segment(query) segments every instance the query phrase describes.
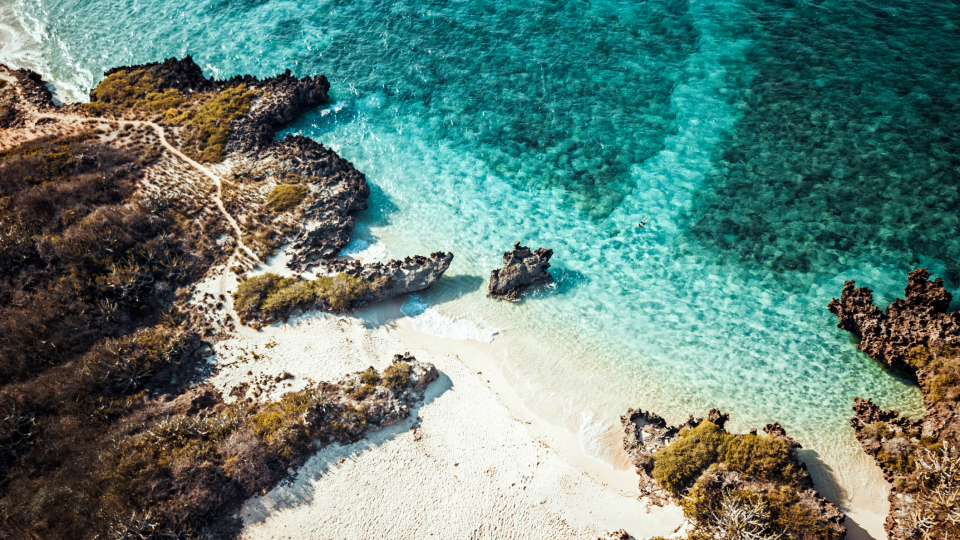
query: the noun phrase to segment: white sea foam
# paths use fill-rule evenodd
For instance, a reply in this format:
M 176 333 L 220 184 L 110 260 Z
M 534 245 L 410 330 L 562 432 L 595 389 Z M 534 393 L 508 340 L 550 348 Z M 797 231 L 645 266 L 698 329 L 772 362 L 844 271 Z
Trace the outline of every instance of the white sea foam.
M 331 113 L 335 113 L 340 111 L 345 105 L 345 103 L 341 101 L 337 101 L 329 107 L 320 111 L 321 116 L 325 116 Z
M 74 80 L 68 80 L 56 76 L 56 71 L 49 62 L 51 55 L 45 53 L 42 43 L 49 38 L 42 22 L 17 3 L 0 5 L 0 63 L 15 69 L 27 69 L 38 73 L 48 82 L 56 103 L 86 101 L 86 92 L 83 85 Z M 79 76 L 89 75 L 89 71 L 69 62 L 66 46 L 57 38 L 55 42 L 62 49 L 61 54 L 51 56 L 56 59 L 65 62 L 63 71 Z
M 601 462 L 609 466 L 612 464 L 604 456 L 609 453 L 609 448 L 602 439 L 603 434 L 607 431 L 607 426 L 597 419 L 593 411 L 589 410 L 581 413 L 581 425 L 578 433 L 578 437 L 581 449 L 586 456 Z
M 0 6 L 0 63 L 16 68 L 34 69 L 42 64 L 42 60 L 38 42 L 33 37 L 22 25 L 12 5 Z
M 490 343 L 494 338 L 500 331 L 489 329 L 475 322 L 465 319 L 454 319 L 444 315 L 432 308 L 417 295 L 408 295 L 407 300 L 401 305 L 401 312 L 406 316 L 411 319 L 413 328 L 420 332 L 443 338 L 461 340 L 473 340 Z
M 374 244 L 362 239 L 357 238 L 353 240 L 341 251 L 340 255 L 349 257 L 360 260 L 363 264 L 378 262 L 385 262 L 388 258 L 388 252 L 385 244 L 378 242 Z

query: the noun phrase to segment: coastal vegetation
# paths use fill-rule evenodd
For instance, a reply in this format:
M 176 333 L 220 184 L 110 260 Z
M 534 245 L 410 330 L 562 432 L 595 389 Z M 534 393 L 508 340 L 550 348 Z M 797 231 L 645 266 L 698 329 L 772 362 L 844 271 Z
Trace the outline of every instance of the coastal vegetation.
M 276 186 L 267 196 L 267 204 L 274 212 L 282 212 L 294 208 L 302 202 L 308 193 L 308 189 L 306 186 L 297 184 L 292 185 L 288 184 L 282 184 Z
M 778 424 L 768 426 L 762 436 L 753 432 L 743 435 L 730 434 L 723 427 L 727 417 L 713 410 L 709 419 L 692 419 L 677 433 L 675 428 L 668 428 L 658 416 L 630 411 L 628 437 L 638 444 L 644 439 L 654 446 L 627 446 L 642 476 L 650 479 L 680 505 L 690 525 L 689 540 L 736 539 L 751 540 L 764 539 L 829 540 L 841 538 L 845 534 L 840 511 L 825 501 L 811 488 L 812 482 L 797 459 L 796 449 L 800 446 L 786 435 Z M 632 427 L 634 417 L 642 417 L 652 431 L 641 436 Z
M 0 531 L 12 531 L 20 537 L 79 538 L 106 527 L 101 514 L 104 495 L 99 473 L 105 449 L 126 438 L 146 413 L 148 398 L 181 372 L 199 337 L 187 329 L 190 320 L 168 307 L 176 300 L 176 289 L 200 275 L 223 251 L 209 238 L 218 236 L 221 226 L 214 220 L 193 215 L 180 204 L 170 204 L 164 199 L 138 197 L 135 190 L 143 169 L 155 161 L 156 154 L 102 143 L 95 131 L 63 137 L 43 137 L 0 152 L 0 316 L 0 481 Z
M 303 280 L 296 278 L 284 278 L 272 273 L 267 273 L 247 279 L 240 283 L 234 295 L 234 306 L 243 323 L 262 317 L 268 320 L 284 320 L 296 309 L 307 309 L 315 305 L 330 311 L 343 312 L 354 308 L 367 295 L 388 285 L 388 278 L 379 278 L 369 281 L 342 272 L 332 276 L 320 276 L 313 280 Z
M 229 139 L 232 121 L 246 114 L 260 93 L 241 84 L 218 91 L 185 93 L 175 88 L 165 88 L 159 75 L 150 69 L 142 68 L 116 71 L 108 75 L 91 93 L 91 102 L 82 105 L 88 112 L 121 116 L 134 110 L 149 114 L 163 113 L 158 119 L 166 125 L 178 128 L 181 150 L 190 157 L 202 162 L 219 163 L 225 159 L 225 146 Z
M 17 382 L 55 366 L 86 350 L 101 337 L 122 333 L 141 318 L 157 312 L 160 304 L 157 293 L 169 295 L 177 284 L 184 282 L 215 255 L 216 247 L 203 236 L 204 226 L 192 226 L 185 215 L 167 206 L 162 200 L 137 200 L 132 198 L 139 170 L 155 158 L 148 153 L 136 154 L 101 144 L 91 132 L 70 137 L 39 139 L 0 153 L 0 167 L 4 180 L 0 187 L 0 331 L 4 337 L 0 345 L 5 360 L 0 367 L 0 381 Z
M 678 440 L 654 455 L 653 475 L 659 484 L 676 495 L 680 495 L 688 484 L 713 465 L 722 465 L 729 469 L 786 486 L 800 487 L 801 471 L 795 464 L 789 446 L 782 440 L 774 437 L 749 434 L 738 437 L 730 434 L 710 421 L 704 421 L 695 428 L 684 430 Z
M 0 152 L 0 539 L 160 539 L 227 538 L 237 534 L 235 511 L 243 501 L 272 487 L 325 443 L 356 441 L 366 430 L 403 419 L 437 373 L 433 367 L 401 354 L 382 373 L 372 368 L 336 384 L 297 381 L 289 372 L 235 387 L 226 397 L 201 381 L 210 375 L 210 326 L 203 313 L 222 309 L 227 295 L 203 295 L 198 306 L 195 284 L 214 265 L 229 262 L 238 242 L 221 212 L 211 206 L 212 187 L 192 185 L 167 158 L 144 127 L 74 131 L 75 119 L 65 115 L 44 125 L 64 125 L 69 136 L 46 136 Z M 185 152 L 207 162 L 222 159 L 232 122 L 248 111 L 258 92 L 205 79 L 192 60 L 171 61 L 110 72 L 88 105 L 68 106 L 75 115 L 148 118 L 168 125 L 168 140 L 181 143 Z M 343 273 L 306 282 L 270 276 L 241 285 L 237 305 L 282 315 L 311 302 L 332 310 L 350 309 L 368 293 L 389 284 L 392 278 L 362 279 Z M 289 173 L 261 209 L 288 222 L 309 195 L 299 175 Z M 313 95 L 286 94 L 292 109 L 326 99 L 325 78 L 304 79 Z M 359 198 L 342 207 L 355 212 L 366 195 L 362 174 L 354 172 L 348 193 Z M 19 93 L 2 91 L 16 106 Z M 322 157 L 348 164 L 330 151 Z M 308 162 L 318 158 L 302 154 L 297 159 Z M 309 151 L 315 143 L 296 140 Z M 37 89 L 35 99 L 50 97 Z
M 107 110 L 116 111 L 127 109 L 140 109 L 145 111 L 162 112 L 181 106 L 186 101 L 182 93 L 176 89 L 159 90 L 161 82 L 157 76 L 143 69 L 119 70 L 107 76 L 91 93 L 91 102 L 82 105 L 89 111 L 102 112 Z
M 334 385 L 317 385 L 301 391 L 286 394 L 279 401 L 262 405 L 242 403 L 218 406 L 218 412 L 208 416 L 177 416 L 161 421 L 104 455 L 99 481 L 105 484 L 104 505 L 115 525 L 137 533 L 138 522 L 126 516 L 151 514 L 159 532 L 191 531 L 201 528 L 207 519 L 219 515 L 224 504 L 235 504 L 273 485 L 286 475 L 286 471 L 325 444 L 335 441 L 347 443 L 356 441 L 369 426 L 371 419 L 369 406 L 354 403 Z
M 167 109 L 164 119 L 168 125 L 180 127 L 181 148 L 187 155 L 202 162 L 219 163 L 225 159 L 225 147 L 229 139 L 232 121 L 248 112 L 259 92 L 250 90 L 243 84 L 216 93 L 213 98 L 182 112 L 174 108 Z

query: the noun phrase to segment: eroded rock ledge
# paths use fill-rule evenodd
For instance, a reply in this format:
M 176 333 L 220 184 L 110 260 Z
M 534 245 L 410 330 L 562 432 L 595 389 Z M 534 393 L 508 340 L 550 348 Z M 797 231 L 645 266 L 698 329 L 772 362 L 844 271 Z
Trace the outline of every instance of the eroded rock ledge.
M 906 298 L 893 301 L 888 307 L 885 313 L 873 303 L 872 290 L 866 287 L 856 288 L 856 281 L 846 281 L 839 300 L 833 298 L 828 307 L 839 319 L 838 327 L 851 332 L 861 339 L 858 349 L 887 366 L 911 372 L 915 370 L 908 362 L 907 355 L 913 347 L 926 345 L 933 342 L 942 342 L 949 346 L 960 346 L 960 313 L 945 313 L 953 296 L 944 288 L 941 278 L 929 281 L 930 273 L 924 268 L 910 272 L 905 292 Z
M 551 249 L 539 248 L 533 252 L 527 247 L 521 246 L 519 241 L 515 243 L 512 251 L 504 252 L 503 259 L 503 268 L 492 270 L 487 292 L 491 297 L 499 299 L 518 300 L 522 291 L 528 287 L 540 283 L 550 282 L 554 279 L 547 270 L 550 266 L 549 261 L 553 254 Z
M 816 491 L 804 464 L 798 460 L 796 452 L 802 446 L 788 436 L 780 423 L 769 424 L 762 430 L 767 436 L 758 436 L 756 429 L 745 435 L 731 435 L 723 428 L 730 417 L 716 409 L 711 410 L 706 418 L 690 418 L 680 426 L 671 426 L 659 415 L 641 410 L 630 409 L 620 418 L 624 429 L 624 447 L 639 476 L 640 493 L 659 505 L 671 500 L 682 503 L 685 514 L 699 534 L 710 534 L 711 521 L 726 511 L 722 505 L 726 493 L 742 501 L 761 501 L 767 515 L 760 520 L 769 533 L 785 532 L 783 538 L 841 539 L 845 537 L 844 514 Z
M 308 311 L 317 310 L 336 313 L 345 313 L 388 298 L 425 289 L 434 284 L 448 268 L 453 258 L 451 253 L 435 252 L 429 257 L 416 256 L 385 263 L 376 263 L 364 265 L 356 261 L 333 261 L 319 265 L 319 270 L 332 275 L 323 275 L 311 280 L 296 278 L 282 278 L 275 274 L 269 273 L 244 280 L 234 295 L 234 306 L 243 323 L 258 328 Z
M 932 281 L 926 269 L 917 269 L 909 274 L 904 299 L 895 299 L 884 312 L 873 303 L 872 291 L 866 287 L 857 288 L 854 281 L 846 281 L 839 300 L 833 299 L 829 305 L 830 311 L 839 317 L 839 326 L 861 338 L 858 348 L 882 364 L 914 376 L 922 389 L 925 411 L 920 420 L 901 417 L 895 410 L 883 410 L 869 399 L 856 398 L 851 424 L 865 452 L 874 458 L 892 487 L 889 499 L 891 507 L 885 526 L 889 539 L 909 539 L 926 531 L 933 537 L 960 537 L 960 526 L 946 513 L 940 511 L 938 490 L 960 500 L 960 475 L 946 483 L 927 467 L 935 463 L 954 462 L 954 467 L 960 466 L 956 445 L 960 435 L 960 312 L 946 313 L 952 298 L 939 278 Z
M 417 255 L 399 260 L 393 260 L 387 263 L 362 264 L 356 261 L 330 261 L 322 264 L 321 268 L 330 273 L 344 273 L 369 282 L 384 281 L 390 284 L 362 299 L 357 307 L 378 302 L 393 297 L 423 290 L 428 288 L 438 281 L 449 267 L 454 257 L 452 253 L 434 252 L 428 257 Z

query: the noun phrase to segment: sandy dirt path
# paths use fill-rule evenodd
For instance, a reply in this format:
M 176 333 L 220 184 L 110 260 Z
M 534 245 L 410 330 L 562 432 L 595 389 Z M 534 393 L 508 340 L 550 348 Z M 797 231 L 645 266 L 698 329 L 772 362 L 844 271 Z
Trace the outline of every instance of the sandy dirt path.
M 252 250 L 243 244 L 242 237 L 242 231 L 235 219 L 227 211 L 222 200 L 222 185 L 221 178 L 206 167 L 190 158 L 172 145 L 167 141 L 163 128 L 159 125 L 153 122 L 137 120 L 112 120 L 100 118 L 89 118 L 67 114 L 34 112 L 34 123 L 38 120 L 49 119 L 78 124 L 89 122 L 104 123 L 116 125 L 121 128 L 128 125 L 133 126 L 146 126 L 152 128 L 159 138 L 162 146 L 190 166 L 200 172 L 214 182 L 216 189 L 214 201 L 220 211 L 235 232 L 238 245 L 237 251 L 244 251 L 249 257 L 258 262 L 259 260 Z

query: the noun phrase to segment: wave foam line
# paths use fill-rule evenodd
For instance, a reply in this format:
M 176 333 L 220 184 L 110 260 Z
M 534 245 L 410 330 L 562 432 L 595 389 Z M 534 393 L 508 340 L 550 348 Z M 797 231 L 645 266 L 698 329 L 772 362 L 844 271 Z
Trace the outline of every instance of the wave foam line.
M 399 310 L 411 320 L 414 330 L 430 335 L 447 339 L 466 340 L 473 340 L 490 343 L 500 331 L 486 328 L 475 322 L 465 319 L 454 319 L 444 315 L 432 308 L 417 295 L 409 295 Z

